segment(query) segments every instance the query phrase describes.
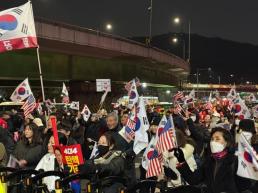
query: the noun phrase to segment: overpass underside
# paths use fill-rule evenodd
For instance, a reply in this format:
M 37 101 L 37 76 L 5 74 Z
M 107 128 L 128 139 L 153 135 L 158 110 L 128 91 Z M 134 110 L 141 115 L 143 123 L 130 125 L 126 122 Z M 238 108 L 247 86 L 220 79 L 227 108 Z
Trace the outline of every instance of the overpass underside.
M 72 80 L 93 81 L 97 78 L 108 78 L 114 81 L 126 82 L 134 77 L 139 77 L 142 81 L 147 82 L 160 84 L 177 85 L 178 78 L 169 70 L 169 66 L 166 64 L 144 58 L 127 56 L 115 56 L 111 58 L 99 58 L 77 55 L 70 53 L 62 53 L 56 52 L 56 48 L 52 47 L 49 51 L 43 45 L 40 52 L 40 56 L 44 80 L 49 81 L 68 81 Z M 29 50 L 24 50 L 13 52 L 7 52 L 0 55 L 0 80 L 21 80 L 28 76 L 31 79 L 38 79 L 39 75 L 36 51 L 34 48 Z M 64 44 L 63 46 L 69 51 L 69 46 Z

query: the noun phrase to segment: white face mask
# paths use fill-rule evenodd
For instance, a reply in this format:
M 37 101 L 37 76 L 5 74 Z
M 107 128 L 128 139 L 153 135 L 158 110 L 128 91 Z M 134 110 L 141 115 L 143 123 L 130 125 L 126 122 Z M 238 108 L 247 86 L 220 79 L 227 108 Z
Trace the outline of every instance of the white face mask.
M 251 143 L 251 139 L 253 135 L 252 133 L 244 131 L 242 131 L 242 133 L 248 142 Z
M 235 120 L 235 125 L 239 126 L 240 120 L 238 119 Z
M 194 123 L 196 120 L 196 116 L 192 116 L 190 117 Z
M 218 142 L 212 141 L 210 143 L 211 152 L 214 153 L 218 153 L 222 152 L 225 148 L 226 147 L 222 144 Z

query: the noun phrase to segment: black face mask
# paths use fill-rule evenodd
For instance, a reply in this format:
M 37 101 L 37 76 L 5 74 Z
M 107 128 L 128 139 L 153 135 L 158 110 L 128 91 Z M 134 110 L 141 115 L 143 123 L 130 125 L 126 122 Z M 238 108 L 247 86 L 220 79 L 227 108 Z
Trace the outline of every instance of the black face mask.
M 153 132 L 152 133 L 151 131 L 151 135 L 154 136 L 157 134 Z
M 98 146 L 98 150 L 99 154 L 97 155 L 101 156 L 105 155 L 109 150 L 109 146 L 99 145 Z

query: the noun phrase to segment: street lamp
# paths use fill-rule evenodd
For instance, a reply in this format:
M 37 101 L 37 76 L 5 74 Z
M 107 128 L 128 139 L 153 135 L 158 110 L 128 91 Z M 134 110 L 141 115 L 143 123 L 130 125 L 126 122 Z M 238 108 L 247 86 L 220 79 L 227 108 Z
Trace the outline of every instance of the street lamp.
M 173 37 L 172 40 L 173 43 L 176 44 L 180 41 L 183 42 L 183 46 L 182 50 L 183 54 L 182 53 L 183 56 L 182 57 L 185 61 L 185 42 L 184 38 L 180 38 L 180 39 L 176 37 Z
M 179 38 L 175 37 L 173 39 L 172 37 L 172 42 L 175 44 L 177 44 L 179 40 L 183 43 L 182 50 L 182 58 L 185 59 L 185 42 L 184 38 L 177 39 Z
M 172 39 L 173 43 L 177 43 L 178 42 L 178 38 L 175 37 Z
M 106 23 L 106 29 L 107 31 L 111 31 L 113 28 L 112 24 L 108 23 L 107 25 Z
M 174 21 L 175 24 L 179 24 L 180 22 L 180 18 L 179 17 L 175 17 L 174 20 Z
M 189 19 L 188 24 L 188 59 L 187 59 L 190 64 L 191 54 L 191 22 Z M 175 17 L 173 20 L 176 25 L 177 23 L 177 25 L 181 23 L 181 19 L 179 17 Z

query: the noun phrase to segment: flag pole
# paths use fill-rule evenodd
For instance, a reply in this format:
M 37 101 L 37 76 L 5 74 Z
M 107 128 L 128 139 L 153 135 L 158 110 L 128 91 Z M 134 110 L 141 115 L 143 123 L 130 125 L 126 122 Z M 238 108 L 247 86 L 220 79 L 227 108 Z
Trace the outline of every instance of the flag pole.
M 99 112 L 100 111 L 102 107 L 104 102 L 102 102 L 99 107 L 98 111 L 96 112 Z
M 45 102 L 45 95 L 44 91 L 43 78 L 41 67 L 41 65 L 39 53 L 39 46 L 38 44 L 37 51 L 37 56 L 39 71 L 41 85 L 42 95 L 43 102 Z M 31 0 L 28 0 L 29 3 L 30 1 L 31 8 L 33 19 L 34 21 L 34 16 L 33 11 L 32 4 Z
M 39 45 L 37 48 L 37 56 L 39 71 L 40 80 L 41 84 L 41 88 L 42 94 L 43 102 L 45 102 L 45 95 L 44 91 L 43 78 L 41 67 L 41 65 L 39 53 Z
M 174 125 L 174 123 L 172 115 L 169 116 L 170 121 L 174 128 L 173 127 L 173 132 L 175 141 L 174 141 L 177 149 L 178 147 L 178 146 L 176 135 L 176 131 Z

